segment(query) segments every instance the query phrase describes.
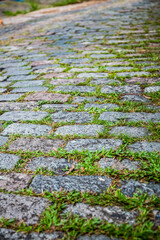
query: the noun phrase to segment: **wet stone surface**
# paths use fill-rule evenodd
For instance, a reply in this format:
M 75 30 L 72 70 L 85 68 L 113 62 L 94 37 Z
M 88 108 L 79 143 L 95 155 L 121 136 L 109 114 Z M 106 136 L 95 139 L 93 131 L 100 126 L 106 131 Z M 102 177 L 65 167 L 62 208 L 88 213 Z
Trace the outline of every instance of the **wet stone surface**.
M 30 180 L 31 182 L 32 176 L 30 175 L 19 173 L 11 173 L 9 174 L 0 174 L 0 189 L 4 189 L 8 191 L 14 191 L 23 189 L 27 187 L 28 187 Z
M 5 135 L 18 134 L 26 135 L 41 136 L 49 134 L 49 132 L 53 129 L 50 126 L 46 125 L 27 124 L 14 123 L 12 124 L 11 124 L 5 128 L 1 134 L 5 136 Z
M 105 207 L 97 206 L 91 206 L 87 204 L 81 203 L 77 203 L 75 206 L 69 205 L 64 212 L 71 212 L 72 214 L 76 214 L 81 216 L 85 218 L 94 218 L 94 217 L 99 219 L 104 220 L 110 223 L 115 223 L 119 225 L 119 224 L 124 223 L 128 223 L 132 225 L 133 225 L 137 222 L 136 221 L 135 219 L 138 214 L 134 211 L 127 211 L 120 207 L 116 206 L 109 206 Z
M 45 139 L 35 138 L 31 139 L 25 138 L 19 138 L 9 145 L 9 150 L 13 150 L 13 151 L 17 150 L 28 151 L 40 151 L 45 152 L 54 151 L 56 150 L 64 144 L 64 141 L 60 140 Z
M 35 192 L 40 193 L 44 191 L 48 191 L 50 192 L 55 191 L 59 191 L 62 189 L 68 191 L 76 190 L 77 191 L 90 192 L 88 191 L 97 192 L 103 192 L 107 188 L 109 187 L 111 183 L 111 179 L 107 177 L 103 176 L 91 176 L 93 175 L 87 176 L 59 176 L 53 177 L 38 175 L 36 175 L 33 180 L 30 186 L 33 190 Z
M 24 196 L 9 194 L 0 193 L 0 210 L 1 208 L 0 217 L 8 218 L 6 219 L 14 218 L 20 221 L 23 220 L 27 224 L 36 224 L 39 220 L 39 216 L 45 209 L 49 204 L 49 202 L 47 199 L 34 197 Z

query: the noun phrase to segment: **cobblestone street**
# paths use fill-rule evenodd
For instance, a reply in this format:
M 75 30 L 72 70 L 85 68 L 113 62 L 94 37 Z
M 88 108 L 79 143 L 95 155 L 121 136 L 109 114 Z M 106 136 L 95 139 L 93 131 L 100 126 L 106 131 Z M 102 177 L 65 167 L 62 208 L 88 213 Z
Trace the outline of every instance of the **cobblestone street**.
M 158 240 L 160 236 L 160 140 L 160 42 L 160 2 L 156 0 L 109 0 L 107 1 L 91 2 L 57 8 L 61 10 L 46 9 L 10 18 L 5 18 L 0 26 L 0 240 L 53 240 L 57 239 L 84 240 L 130 240 L 134 239 L 153 240 Z

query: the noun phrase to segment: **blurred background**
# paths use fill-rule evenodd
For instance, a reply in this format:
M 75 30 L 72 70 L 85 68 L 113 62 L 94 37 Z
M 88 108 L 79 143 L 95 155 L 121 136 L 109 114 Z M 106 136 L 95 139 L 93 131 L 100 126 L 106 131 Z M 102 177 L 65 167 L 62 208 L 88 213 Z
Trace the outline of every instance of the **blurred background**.
M 11 16 L 15 16 L 19 14 L 25 14 L 29 12 L 44 8 L 49 7 L 63 6 L 65 5 L 77 3 L 83 2 L 88 0 L 0 0 L 0 17 Z

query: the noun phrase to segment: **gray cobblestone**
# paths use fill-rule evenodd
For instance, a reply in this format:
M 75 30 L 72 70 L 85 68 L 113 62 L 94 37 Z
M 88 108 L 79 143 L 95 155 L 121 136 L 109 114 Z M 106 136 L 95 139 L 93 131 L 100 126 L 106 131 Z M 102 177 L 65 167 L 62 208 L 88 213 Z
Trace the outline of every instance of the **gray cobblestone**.
M 76 123 L 84 123 L 91 122 L 93 119 L 92 115 L 89 114 L 84 112 L 71 112 L 61 111 L 56 113 L 55 113 L 51 115 L 52 120 L 55 122 L 70 122 L 74 121 Z
M 20 120 L 25 120 L 23 121 L 30 120 L 40 120 L 44 118 L 49 114 L 44 112 L 39 112 L 23 111 L 9 111 L 11 112 L 6 112 L 1 115 L 0 116 L 0 121 L 12 121 L 16 122 Z
M 26 124 L 15 123 L 11 124 L 5 128 L 1 134 L 5 136 L 5 135 L 18 134 L 26 135 L 41 136 L 46 135 L 53 129 L 49 126 L 45 125 L 27 124 Z
M 28 151 L 40 151 L 44 152 L 55 151 L 64 144 L 64 141 L 60 140 L 45 139 L 35 138 L 31 139 L 25 138 L 20 138 L 16 140 L 9 146 L 9 150 L 13 151 L 17 150 Z
M 70 135 L 75 135 L 73 134 L 79 135 L 94 136 L 98 136 L 98 134 L 102 132 L 104 129 L 103 125 L 99 125 L 93 124 L 91 125 L 76 125 L 62 126 L 57 129 L 55 133 L 57 135 L 63 135 L 61 136 Z
M 103 147 L 105 150 L 114 149 L 118 148 L 123 142 L 121 140 L 117 139 L 74 139 L 76 140 L 69 141 L 65 148 L 68 151 L 76 150 L 81 151 L 84 149 L 84 150 L 95 151 L 101 151 Z
M 102 192 L 107 189 L 110 185 L 111 183 L 111 179 L 103 176 L 91 176 L 93 175 L 87 176 L 61 176 L 51 177 L 39 175 L 36 175 L 33 180 L 30 186 L 35 192 L 40 193 L 44 191 L 48 191 L 50 192 L 55 191 L 59 191 L 62 189 L 68 191 L 73 191 L 71 190 L 90 192 L 88 191 L 98 192 Z
M 36 224 L 39 220 L 39 216 L 45 209 L 49 204 L 49 202 L 47 199 L 34 197 L 25 196 L 21 196 L 17 195 L 0 193 L 0 210 L 1 208 L 0 217 L 8 218 L 6 219 L 14 218 L 20 221 L 23 220 L 27 224 Z
M 12 154 L 0 153 L 0 168 L 3 169 L 9 169 L 7 170 L 14 168 L 14 167 L 20 159 L 20 157 L 16 155 Z

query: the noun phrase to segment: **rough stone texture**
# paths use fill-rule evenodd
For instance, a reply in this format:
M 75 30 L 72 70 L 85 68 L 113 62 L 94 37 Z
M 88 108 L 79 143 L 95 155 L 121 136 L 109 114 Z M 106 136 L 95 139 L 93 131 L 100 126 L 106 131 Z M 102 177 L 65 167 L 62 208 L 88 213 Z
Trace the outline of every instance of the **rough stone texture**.
M 158 227 L 159 225 L 160 227 L 160 211 L 159 210 L 155 210 L 153 211 L 154 219 L 154 226 Z
M 36 79 L 38 75 L 19 75 L 17 76 L 12 76 L 7 79 L 7 81 L 10 81 L 8 82 L 13 81 L 25 81 L 28 80 L 26 81 L 30 80 L 32 81 L 32 80 Z
M 30 151 L 40 151 L 44 152 L 55 151 L 64 144 L 64 141 L 60 140 L 44 139 L 36 138 L 32 139 L 24 138 L 20 138 L 16 140 L 9 146 L 9 150 L 13 151 L 17 150 Z
M 117 80 L 111 79 L 105 79 L 101 78 L 103 79 L 95 79 L 90 82 L 90 84 L 100 85 L 115 84 L 120 84 L 121 82 Z
M 8 141 L 8 137 L 0 136 L 0 148 L 2 146 Z
M 26 240 L 55 240 L 62 239 L 63 235 L 64 234 L 60 232 L 44 233 L 38 233 L 34 232 L 27 234 L 26 234 L 22 232 L 18 232 L 14 231 L 15 230 L 1 228 L 0 231 L 0 239 L 7 240 L 23 240 L 21 239 Z
M 18 88 L 13 89 L 11 92 L 12 93 L 26 93 L 34 91 L 35 92 L 39 92 L 46 91 L 49 89 L 46 87 L 42 87 L 44 86 L 40 87 L 42 86 L 34 86 L 30 87 Z
M 81 103 L 85 101 L 91 102 L 95 102 L 100 100 L 100 99 L 93 97 L 81 97 L 80 96 L 76 97 L 73 101 L 73 103 Z
M 132 77 L 134 78 L 126 79 L 125 81 L 126 83 L 135 84 L 133 83 L 147 84 L 145 83 L 152 84 L 157 82 L 160 80 L 157 78 L 152 78 L 144 77 L 146 78 L 140 77 Z
M 69 95 L 57 94 L 53 93 L 39 92 L 40 93 L 35 93 L 27 96 L 24 100 L 29 101 L 58 101 L 62 103 L 65 103 L 68 99 L 71 96 Z
M 101 92 L 104 93 L 117 93 L 132 94 L 137 94 L 141 93 L 141 89 L 140 86 L 136 85 L 128 86 L 127 85 L 123 86 L 118 86 L 116 87 L 110 86 L 109 85 L 107 86 L 102 87 Z
M 8 219 L 13 218 L 14 218 L 20 221 L 23 220 L 27 224 L 36 224 L 39 220 L 39 216 L 45 209 L 49 204 L 49 201 L 46 199 L 37 197 L 21 196 L 17 195 L 0 193 L 0 207 L 1 211 L 0 214 L 0 218 L 3 217 Z
M 129 149 L 134 152 L 140 152 L 144 151 L 149 152 L 159 152 L 160 150 L 160 142 L 150 142 L 145 141 L 141 142 L 137 142 L 129 145 Z
M 124 159 L 121 161 L 119 161 L 113 158 L 102 158 L 98 163 L 101 168 L 105 168 L 110 167 L 114 169 L 122 170 L 124 169 L 131 170 L 135 170 L 133 169 L 137 170 L 141 164 L 139 161 L 132 161 L 128 159 Z
M 24 87 L 22 88 L 26 87 L 37 86 L 41 86 L 44 82 L 44 80 L 33 80 L 31 81 L 19 81 L 13 84 L 12 87 L 17 88 L 19 88 Z
M 3 174 L 3 176 L 1 173 L 0 178 L 0 189 L 4 189 L 8 191 L 14 191 L 23 189 L 27 187 L 29 183 L 32 178 L 32 176 L 30 175 L 19 173 L 11 173 L 7 174 Z
M 74 86 L 68 85 L 70 86 L 58 86 L 54 88 L 54 91 L 58 91 L 69 92 L 82 92 L 80 93 L 94 92 L 95 90 L 95 88 L 94 87 L 84 86 Z
M 6 112 L 1 115 L 0 116 L 0 121 L 12 121 L 16 122 L 20 120 L 25 120 L 23 121 L 30 120 L 40 120 L 44 118 L 48 115 L 48 113 L 42 112 L 38 111 L 40 112 L 23 111 L 9 111 L 11 112 Z
M 128 135 L 130 137 L 144 137 L 148 135 L 150 133 L 147 131 L 148 130 L 142 127 L 131 127 L 125 126 L 121 126 L 119 127 L 113 127 L 111 131 L 109 131 L 110 134 L 114 134 L 117 135 L 121 134 Z
M 6 94 L 4 95 L 0 95 L 0 102 L 14 101 L 18 99 L 23 95 L 21 94 Z
M 78 74 L 77 78 L 104 78 L 108 77 L 108 73 L 82 73 Z
M 91 122 L 93 119 L 92 115 L 89 114 L 84 112 L 71 112 L 61 111 L 56 113 L 55 113 L 51 115 L 52 120 L 55 122 L 70 122 L 74 121 L 76 123 L 84 123 Z
M 50 82 L 50 84 L 55 85 L 59 85 L 74 84 L 78 84 L 84 82 L 84 81 L 85 80 L 81 79 L 75 78 L 77 79 L 55 79 Z
M 121 119 L 125 119 L 127 121 L 136 121 L 134 122 L 140 121 L 147 122 L 151 121 L 156 122 L 160 121 L 160 113 L 152 113 L 138 112 L 132 113 L 116 112 L 103 112 L 103 113 L 99 115 L 101 116 L 99 118 L 100 120 L 109 121 L 115 122 L 121 120 Z
M 94 124 L 92 125 L 74 125 L 62 126 L 57 129 L 55 133 L 57 135 L 63 135 L 61 136 L 70 135 L 75 135 L 73 134 L 79 135 L 94 136 L 98 136 L 98 134 L 102 132 L 104 129 L 103 125 L 98 125 Z
M 28 110 L 32 110 L 32 109 L 37 107 L 39 105 L 35 102 L 0 102 L 0 110 L 5 111 L 17 111 L 26 109 Z
M 160 86 L 149 86 L 151 87 L 147 87 L 144 89 L 144 93 L 149 93 L 156 92 L 160 91 Z
M 69 170 L 73 164 L 74 165 L 76 164 L 72 161 L 68 161 L 67 159 L 63 158 L 60 159 L 52 157 L 40 157 L 38 158 L 33 158 L 29 163 L 26 168 L 32 171 L 36 171 L 37 169 L 42 167 L 48 169 L 50 171 L 54 171 L 54 173 L 59 174 L 65 173 L 65 170 L 66 172 L 68 168 Z
M 68 151 L 76 150 L 81 151 L 84 149 L 84 150 L 95 151 L 101 151 L 103 147 L 105 150 L 114 149 L 118 148 L 123 142 L 121 140 L 117 139 L 74 139 L 76 140 L 69 141 L 65 148 Z
M 130 101 L 139 102 L 146 103 L 150 101 L 146 98 L 142 96 L 132 95 L 126 95 L 122 97 L 122 101 Z
M 154 195 L 158 195 L 156 196 L 160 197 L 160 184 L 158 183 L 151 182 L 149 183 L 141 183 L 132 179 L 128 181 L 122 181 L 121 184 L 121 188 L 120 188 L 123 194 L 128 195 L 126 196 L 132 197 L 134 193 L 138 193 L 140 194 L 139 190 L 143 192 L 141 193 L 147 193 L 151 196 Z
M 12 154 L 0 153 L 0 167 L 1 169 L 5 169 L 9 170 L 15 167 L 15 166 L 20 159 L 20 157 L 16 155 Z
M 88 192 L 90 191 L 95 192 L 102 192 L 106 190 L 110 185 L 111 183 L 111 179 L 104 176 L 91 176 L 93 175 L 87 176 L 61 176 L 51 177 L 40 175 L 36 175 L 33 180 L 30 186 L 35 192 L 40 193 L 44 191 L 48 191 L 50 192 L 55 191 L 59 191 L 62 189 L 68 191 L 72 191 L 72 190 Z
M 126 77 L 131 76 L 129 77 L 136 76 L 147 76 L 151 73 L 148 72 L 143 71 L 139 72 L 123 72 L 115 74 L 118 76 Z
M 98 108 L 107 110 L 110 109 L 114 109 L 118 107 L 120 107 L 116 104 L 107 103 L 101 104 L 96 104 L 94 103 L 92 104 L 89 103 L 85 105 L 84 108 L 84 109 L 93 108 Z
M 45 110 L 46 109 L 59 110 L 63 110 L 67 109 L 76 108 L 78 107 L 78 105 L 72 104 L 46 104 L 42 105 L 42 108 L 40 108 Z
M 28 124 L 14 123 L 9 125 L 2 131 L 4 132 L 0 133 L 5 136 L 5 135 L 18 134 L 27 135 L 40 136 L 47 135 L 52 129 L 52 127 L 45 125 Z
M 92 206 L 87 204 L 81 203 L 77 203 L 74 206 L 70 205 L 66 208 L 64 212 L 70 212 L 75 215 L 76 214 L 87 219 L 88 218 L 97 218 L 101 220 L 104 220 L 110 223 L 115 223 L 119 225 L 123 223 L 127 223 L 133 225 L 137 222 L 136 221 L 135 219 L 138 214 L 134 211 L 128 211 L 120 207 L 116 206 L 109 206 L 105 207 L 97 206 Z
M 119 240 L 116 238 L 111 238 L 104 235 L 98 235 L 94 234 L 89 236 L 88 235 L 84 235 L 78 238 L 77 240 Z

